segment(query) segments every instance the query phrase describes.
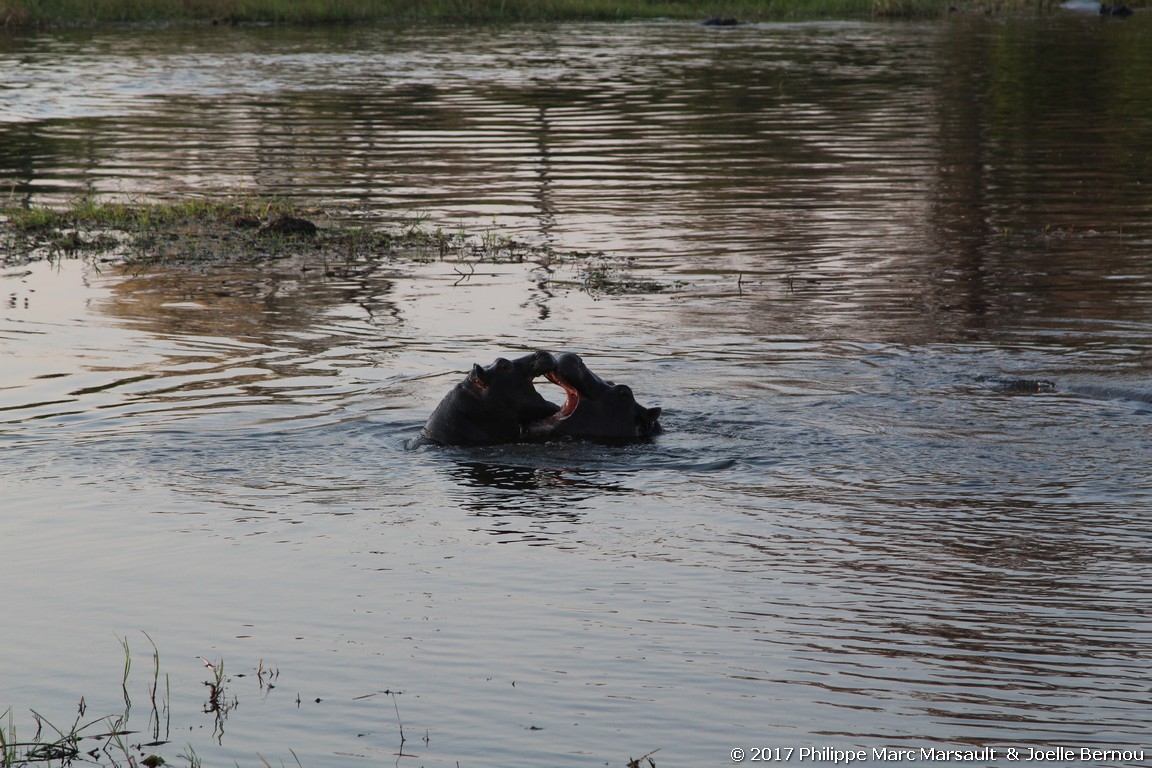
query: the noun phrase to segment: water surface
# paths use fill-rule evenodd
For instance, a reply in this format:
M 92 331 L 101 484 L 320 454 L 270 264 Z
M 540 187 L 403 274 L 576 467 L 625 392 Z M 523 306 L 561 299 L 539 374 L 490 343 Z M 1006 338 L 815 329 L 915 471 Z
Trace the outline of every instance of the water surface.
M 0 64 L 0 166 L 17 196 L 42 204 L 90 189 L 137 198 L 252 190 L 316 200 L 366 219 L 409 213 L 567 247 L 607 249 L 665 292 L 611 297 L 580 291 L 579 265 L 479 264 L 465 281 L 452 263 L 373 262 L 143 270 L 70 260 L 10 266 L 0 273 L 1 545 L 8 620 L 0 621 L 2 704 L 30 734 L 29 708 L 67 725 L 84 695 L 89 717 L 123 712 L 121 637 L 133 647 L 132 720 L 148 731 L 151 636 L 171 685 L 166 759 L 189 745 L 208 762 L 456 766 L 620 765 L 650 750 L 658 766 L 730 765 L 732 747 L 1001 749 L 1058 746 L 1133 749 L 1149 746 L 1150 418 L 1149 129 L 1145 22 L 1064 15 L 1040 19 L 896 24 L 753 25 L 728 31 L 665 23 L 494 28 L 113 30 L 6 39 Z M 630 384 L 643 404 L 663 406 L 666 433 L 649 445 L 408 449 L 424 418 L 472 363 L 532 348 L 579 351 L 601 376 Z M 225 660 L 235 709 L 204 713 L 203 658 Z M 1003 391 L 985 376 L 1053 380 L 1053 392 Z

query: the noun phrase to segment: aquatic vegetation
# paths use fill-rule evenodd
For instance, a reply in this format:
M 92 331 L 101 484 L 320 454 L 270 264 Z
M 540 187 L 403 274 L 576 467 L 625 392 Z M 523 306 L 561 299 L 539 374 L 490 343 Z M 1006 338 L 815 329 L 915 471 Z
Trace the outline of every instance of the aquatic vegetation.
M 10 226 L 29 232 L 82 226 L 127 229 L 167 226 L 194 221 L 220 221 L 239 218 L 260 219 L 292 211 L 291 205 L 278 199 L 239 195 L 228 195 L 218 199 L 195 198 L 170 202 L 133 203 L 103 200 L 95 195 L 88 194 L 75 198 L 68 207 L 61 209 L 46 207 L 20 207 L 10 202 L 0 208 L 0 212 Z
M 581 271 L 581 289 L 589 293 L 616 295 L 623 294 L 656 293 L 665 290 L 666 286 L 658 282 L 634 277 L 628 269 L 632 261 L 625 258 L 612 258 L 601 254 L 586 260 Z
M 84 696 L 80 697 L 75 717 L 69 726 L 58 726 L 35 710 L 29 710 L 36 728 L 30 737 L 18 737 L 13 711 L 9 708 L 0 715 L 0 720 L 7 720 L 6 725 L 0 725 L 0 768 L 37 765 L 60 766 L 66 768 L 75 764 L 106 763 L 114 767 L 139 765 L 154 766 L 166 764 L 164 759 L 149 752 L 151 748 L 168 744 L 170 701 L 170 686 L 166 686 L 165 696 L 159 698 L 160 657 L 157 647 L 148 634 L 143 633 L 152 647 L 153 659 L 148 726 L 144 732 L 128 728 L 132 707 L 129 686 L 133 658 L 127 637 L 120 639 L 124 654 L 121 688 L 124 707 L 121 713 L 104 715 L 86 721 L 88 707 Z M 151 741 L 131 744 L 128 737 L 138 737 L 142 732 L 151 737 Z M 160 725 L 162 710 L 165 714 L 164 726 Z
M 62 209 L 46 207 L 20 207 L 9 202 L 0 206 L 0 223 L 4 233 L 0 243 L 0 265 L 36 260 L 91 255 L 105 260 L 152 262 L 171 260 L 203 261 L 215 253 L 222 258 L 229 243 L 224 234 L 231 230 L 238 232 L 291 212 L 291 207 L 277 200 L 242 196 L 229 196 L 213 200 L 195 199 L 166 203 L 131 204 L 118 201 L 104 201 L 86 194 Z
M 642 768 L 642 766 L 646 764 L 651 768 L 655 768 L 656 764 L 651 756 L 660 750 L 656 749 L 642 755 L 638 758 L 630 759 L 626 765 L 626 768 Z
M 157 685 L 160 673 L 159 652 L 151 637 L 145 632 L 153 652 L 150 728 L 144 731 L 134 729 L 130 721 L 132 708 L 127 691 L 130 682 L 133 658 L 127 638 L 121 638 L 124 654 L 122 685 L 125 704 L 123 712 L 85 719 L 87 708 L 84 697 L 80 698 L 75 719 L 67 726 L 57 726 L 35 710 L 29 710 L 35 728 L 28 737 L 19 734 L 11 707 L 0 713 L 0 768 L 71 768 L 84 765 L 101 765 L 110 768 L 157 768 L 164 765 L 201 768 L 203 762 L 193 744 L 187 743 L 181 748 L 173 747 L 168 726 L 160 729 L 157 709 L 170 710 L 170 699 L 157 700 Z M 210 690 L 203 712 L 214 717 L 216 727 L 211 736 L 219 743 L 223 734 L 223 722 L 237 706 L 238 698 L 226 691 L 231 678 L 225 673 L 224 659 L 212 661 L 200 656 L 209 677 L 202 683 Z M 359 698 L 390 697 L 399 739 L 395 754 L 397 759 L 418 756 L 404 749 L 409 741 L 397 698 L 403 691 L 385 689 Z M 261 658 L 254 674 L 238 674 L 237 677 L 255 677 L 261 691 L 266 693 L 274 687 L 272 681 L 279 677 L 279 670 L 265 665 Z M 630 768 L 656 768 L 651 756 L 657 749 L 622 764 Z M 303 765 L 290 745 L 287 749 L 297 766 Z M 273 764 L 257 751 L 254 756 L 265 766 Z M 431 738 L 426 730 L 420 740 L 427 746 Z
M 238 699 L 234 696 L 229 697 L 226 693 L 226 683 L 230 681 L 225 674 L 223 658 L 216 662 L 200 657 L 206 668 L 212 671 L 212 679 L 203 682 L 209 691 L 207 699 L 203 706 L 202 713 L 213 715 L 214 719 L 213 730 L 213 735 L 219 743 L 224 733 L 224 724 L 229 714 L 238 704 Z
M 330 246 L 358 233 L 353 228 L 324 229 L 325 236 L 313 242 L 313 235 L 320 234 L 312 220 L 318 214 L 276 199 L 241 196 L 132 204 L 84 196 L 63 209 L 17 207 L 12 205 L 0 207 L 0 222 L 5 236 L 0 241 L 0 264 L 88 255 L 107 261 L 144 265 L 161 264 L 184 265 L 217 261 L 261 261 Z M 362 243 L 364 247 L 373 248 L 378 243 Z
M 257 263 L 294 258 L 300 260 L 302 270 L 322 269 L 326 275 L 372 263 L 444 263 L 463 283 L 472 278 L 478 264 L 523 264 L 537 275 L 536 283 L 572 286 L 588 293 L 612 295 L 660 292 L 668 286 L 631 275 L 631 260 L 598 252 L 564 250 L 527 242 L 492 225 L 477 233 L 433 227 L 425 213 L 408 214 L 397 221 L 375 221 L 369 217 L 300 206 L 284 200 L 235 195 L 219 198 L 131 204 L 85 196 L 62 209 L 0 205 L 0 266 L 10 266 L 41 259 L 86 258 L 133 268 L 201 268 L 217 264 Z M 574 279 L 558 275 L 564 266 L 574 270 Z
M 125 655 L 121 679 L 123 711 L 86 720 L 88 705 L 81 695 L 74 720 L 66 726 L 58 726 L 35 710 L 29 710 L 34 724 L 34 731 L 28 736 L 19 735 L 11 706 L 0 714 L 0 768 L 26 768 L 34 766 L 69 768 L 73 766 L 97 764 L 120 768 L 185 764 L 190 768 L 198 768 L 202 763 L 193 744 L 186 744 L 182 751 L 170 758 L 164 756 L 171 744 L 171 689 L 168 675 L 164 674 L 165 688 L 162 696 L 159 688 L 160 672 L 160 656 L 157 646 L 147 632 L 142 632 L 153 650 L 151 676 L 146 683 L 150 703 L 147 727 L 142 730 L 131 722 L 133 706 L 128 690 L 132 680 L 133 658 L 128 638 L 119 638 Z M 238 703 L 238 697 L 228 692 L 227 684 L 232 680 L 226 675 L 223 659 L 211 661 L 201 658 L 210 676 L 202 683 L 210 690 L 201 712 L 212 716 L 214 723 L 213 737 L 218 741 L 223 734 L 223 723 Z M 272 689 L 272 680 L 279 678 L 279 669 L 266 666 L 261 658 L 254 676 L 262 693 Z

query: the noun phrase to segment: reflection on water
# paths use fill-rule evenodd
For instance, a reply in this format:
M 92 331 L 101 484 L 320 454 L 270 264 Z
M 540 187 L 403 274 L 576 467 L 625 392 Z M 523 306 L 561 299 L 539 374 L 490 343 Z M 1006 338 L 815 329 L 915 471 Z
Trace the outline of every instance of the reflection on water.
M 134 197 L 247 189 L 345 205 L 373 214 L 424 212 L 446 225 L 505 226 L 574 248 L 607 248 L 719 292 L 753 291 L 763 301 L 748 319 L 776 332 L 838 336 L 881 321 L 885 336 L 934 338 L 1107 312 L 1112 319 L 1148 320 L 1148 293 L 1140 263 L 1148 246 L 1150 141 L 1143 17 L 1111 24 L 1077 13 L 993 22 L 965 19 L 921 25 L 756 25 L 719 31 L 686 24 L 564 25 L 502 28 L 382 27 L 312 30 L 218 28 L 64 34 L 6 40 L 2 50 L 12 82 L 0 92 L 0 169 L 23 199 L 50 202 L 86 189 Z
M 461 508 L 480 518 L 483 529 L 496 536 L 503 542 L 518 542 L 569 547 L 573 546 L 569 541 L 584 513 L 592 508 L 595 500 L 629 491 L 617 482 L 604 480 L 600 474 L 590 470 L 578 471 L 461 461 L 456 465 L 453 480 L 459 484 L 458 502 Z
M 82 189 L 161 196 L 242 186 L 348 206 L 348 216 L 423 209 L 445 223 L 495 224 L 568 247 L 610 247 L 670 287 L 661 294 L 609 297 L 580 292 L 574 265 L 482 264 L 464 281 L 449 263 L 305 262 L 138 271 L 70 261 L 0 271 L 0 548 L 11 621 L 0 621 L 5 707 L 72 718 L 80 694 L 96 712 L 122 707 L 117 638 L 145 628 L 171 664 L 173 722 L 204 728 L 198 656 L 227 660 L 240 701 L 219 744 L 189 736 L 212 763 L 250 764 L 253 751 L 309 764 L 396 761 L 398 716 L 422 765 L 614 765 L 657 748 L 658 765 L 720 765 L 738 747 L 1140 747 L 1149 741 L 1149 431 L 1148 115 L 1143 18 L 1126 23 L 1089 17 L 883 25 L 753 25 L 728 31 L 673 24 L 491 28 L 110 30 L 4 39 L 0 110 L 0 170 L 27 200 L 50 201 Z M 473 363 L 531 348 L 579 351 L 596 371 L 664 408 L 665 433 L 648 446 L 501 446 L 476 450 L 407 448 L 434 405 Z M 279 686 L 254 695 L 239 677 L 275 663 Z M 1035 391 L 989 384 L 1014 377 L 1054 381 Z

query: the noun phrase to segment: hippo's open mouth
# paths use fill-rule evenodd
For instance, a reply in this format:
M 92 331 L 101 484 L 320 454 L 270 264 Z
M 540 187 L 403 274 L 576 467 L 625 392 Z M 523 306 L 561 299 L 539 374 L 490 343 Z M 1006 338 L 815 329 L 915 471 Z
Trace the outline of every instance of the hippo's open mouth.
M 568 417 L 576 410 L 582 396 L 580 392 L 576 387 L 565 380 L 554 371 L 546 374 L 548 380 L 564 389 L 566 394 L 566 399 L 560 410 L 553 417 L 558 421 Z
M 551 370 L 540 371 L 542 375 L 565 391 L 566 397 L 562 406 L 551 406 L 557 409 L 543 418 L 521 424 L 522 436 L 537 439 L 549 439 L 561 437 L 596 440 L 606 442 L 626 442 L 649 437 L 659 429 L 656 420 L 660 414 L 660 409 L 646 409 L 638 404 L 627 386 L 614 384 L 599 377 L 586 366 L 578 355 L 565 352 L 554 356 L 555 364 Z
M 548 380 L 564 389 L 566 396 L 565 401 L 558 411 L 548 417 L 531 423 L 527 425 L 528 432 L 533 435 L 548 434 L 559 424 L 571 416 L 576 410 L 581 400 L 582 395 L 578 389 L 564 379 L 553 370 L 544 374 Z

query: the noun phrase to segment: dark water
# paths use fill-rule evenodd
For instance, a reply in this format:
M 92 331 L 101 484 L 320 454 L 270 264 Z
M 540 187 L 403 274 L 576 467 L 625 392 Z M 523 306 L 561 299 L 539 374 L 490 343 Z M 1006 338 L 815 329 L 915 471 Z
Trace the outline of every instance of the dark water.
M 1145 765 L 1152 756 L 1147 674 L 1151 653 L 1152 276 L 1149 271 L 1152 134 L 1148 22 L 1063 13 L 1033 20 L 952 19 L 930 24 L 754 25 L 726 31 L 670 23 L 496 28 L 127 30 L 6 38 L 0 60 L 0 168 L 15 197 L 53 203 L 88 189 L 135 199 L 244 190 L 317 199 L 354 217 L 409 216 L 632 258 L 631 272 L 667 286 L 660 294 L 605 296 L 581 291 L 578 265 L 482 264 L 465 281 L 450 262 L 132 271 L 77 260 L 7 267 L 0 277 L 0 565 L 6 605 L 0 628 L 0 700 L 25 736 L 35 730 L 29 710 L 70 725 L 83 695 L 89 718 L 122 713 L 123 638 L 132 645 L 131 721 L 150 738 L 151 637 L 159 650 L 166 759 L 194 750 L 208 764 L 516 766 L 618 766 L 651 750 L 657 766 L 730 766 L 732 748 L 818 749 L 909 749 L 997 749 L 996 757 L 933 763 L 1009 765 L 1008 750 L 1073 748 L 1064 765 Z M 666 433 L 651 445 L 405 449 L 431 408 L 473 362 L 531 347 L 578 350 L 602 376 L 630 384 L 644 404 L 664 407 Z M 225 660 L 234 709 L 206 713 L 202 658 Z M 1034 393 L 997 384 L 1012 377 L 1053 381 Z M 1079 759 L 1082 748 L 1137 752 Z M 279 672 L 269 690 L 257 671 Z

